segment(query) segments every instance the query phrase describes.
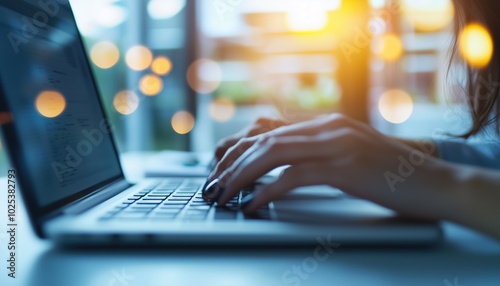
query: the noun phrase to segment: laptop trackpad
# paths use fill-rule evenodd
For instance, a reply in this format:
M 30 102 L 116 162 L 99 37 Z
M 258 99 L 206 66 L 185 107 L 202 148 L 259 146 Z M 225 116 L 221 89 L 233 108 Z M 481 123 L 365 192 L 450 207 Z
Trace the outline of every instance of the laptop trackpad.
M 274 202 L 275 209 L 279 220 L 285 221 L 302 222 L 317 224 L 348 224 L 365 222 L 366 223 L 394 218 L 395 214 L 394 212 L 370 202 L 350 197 L 338 190 L 327 186 L 316 186 L 312 187 L 302 187 L 290 193 L 281 199 Z

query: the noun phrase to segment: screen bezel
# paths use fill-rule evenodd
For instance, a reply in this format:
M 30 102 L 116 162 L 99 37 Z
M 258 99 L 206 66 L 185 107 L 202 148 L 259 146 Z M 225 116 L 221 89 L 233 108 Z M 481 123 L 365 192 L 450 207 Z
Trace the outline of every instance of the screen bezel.
M 16 170 L 17 181 L 21 188 L 20 188 L 28 213 L 38 235 L 43 237 L 42 224 L 47 219 L 47 215 L 54 214 L 63 207 L 67 205 L 83 198 L 97 191 L 105 186 L 117 181 L 125 180 L 123 170 L 120 163 L 118 151 L 112 128 L 109 129 L 109 134 L 113 151 L 113 155 L 119 166 L 119 174 L 100 182 L 95 185 L 52 203 L 42 207 L 37 201 L 36 196 L 33 191 L 33 187 L 36 182 L 32 182 L 24 178 L 22 172 L 27 169 L 21 153 L 18 149 L 20 139 L 14 128 L 15 122 L 15 115 L 13 115 L 7 103 L 6 96 L 2 81 L 0 79 L 0 111 L 9 114 L 13 119 L 1 126 L 3 131 L 6 149 L 11 162 Z M 62 2 L 58 1 L 62 9 L 68 9 L 70 16 L 70 21 L 75 27 L 77 32 L 76 37 L 77 44 L 79 44 L 84 52 L 83 55 L 84 62 L 82 68 L 91 75 L 91 89 L 97 94 L 99 109 L 103 118 L 111 128 L 110 121 L 104 109 L 102 99 L 97 84 L 95 74 L 91 67 L 81 34 L 79 31 L 72 8 L 68 1 Z

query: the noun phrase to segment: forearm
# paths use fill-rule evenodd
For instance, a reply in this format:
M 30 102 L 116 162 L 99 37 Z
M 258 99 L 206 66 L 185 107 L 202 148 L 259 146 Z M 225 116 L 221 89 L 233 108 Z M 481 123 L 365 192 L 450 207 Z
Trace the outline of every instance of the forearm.
M 448 209 L 448 219 L 455 222 L 475 229 L 490 235 L 500 240 L 500 175 L 498 172 L 475 168 L 462 167 L 456 166 L 455 179 L 456 184 L 451 189 L 455 189 L 455 196 L 453 196 L 453 208 Z
M 402 143 L 414 149 L 421 150 L 427 154 L 434 157 L 438 157 L 439 156 L 437 148 L 435 144 L 435 143 L 430 140 L 414 140 L 397 138 L 393 138 L 393 139 Z
M 483 232 L 500 240 L 500 172 L 459 165 L 428 157 L 427 161 L 421 167 L 415 167 L 415 172 L 404 181 L 396 192 L 376 196 L 368 199 L 408 216 L 430 219 L 451 221 Z

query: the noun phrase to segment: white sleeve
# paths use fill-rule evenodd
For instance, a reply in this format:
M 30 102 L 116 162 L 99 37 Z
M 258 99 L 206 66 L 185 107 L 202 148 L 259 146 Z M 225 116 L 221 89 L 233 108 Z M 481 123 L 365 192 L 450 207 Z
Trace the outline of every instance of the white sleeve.
M 435 140 L 439 156 L 443 160 L 455 163 L 495 169 L 500 169 L 500 142 L 488 141 L 469 142 L 468 140 Z

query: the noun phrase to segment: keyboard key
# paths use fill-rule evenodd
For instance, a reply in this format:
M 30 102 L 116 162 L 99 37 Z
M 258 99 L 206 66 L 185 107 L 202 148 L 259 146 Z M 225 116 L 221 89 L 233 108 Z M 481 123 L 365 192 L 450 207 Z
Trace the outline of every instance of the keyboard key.
M 177 194 L 182 194 L 191 195 L 195 195 L 196 193 L 197 192 L 187 191 L 178 190 L 176 193 Z
M 161 206 L 157 209 L 155 210 L 160 211 L 167 211 L 172 210 L 179 211 L 179 212 L 184 209 L 184 206 Z
M 195 193 L 198 191 L 198 186 L 196 187 L 182 187 L 178 188 L 178 191 L 183 192 L 190 192 L 194 194 Z
M 170 214 L 174 213 L 176 214 L 180 212 L 180 209 L 160 209 L 156 210 L 153 214 Z
M 146 197 L 141 200 L 142 201 L 160 201 L 160 202 L 164 200 L 164 199 L 156 197 Z
M 165 201 L 164 200 L 163 205 L 181 205 L 183 206 L 187 204 L 187 202 L 173 201 L 167 201 L 169 200 Z
M 175 188 L 159 188 L 161 189 L 156 189 L 153 191 L 152 192 L 152 193 L 163 192 L 170 192 L 170 193 L 175 191 L 177 189 Z
M 166 198 L 170 195 L 166 194 L 149 194 L 145 197 L 148 198 Z
M 200 210 L 208 210 L 212 207 L 209 205 L 194 205 L 192 204 L 188 207 L 191 211 L 191 209 Z
M 141 213 L 145 214 L 150 212 L 153 209 L 138 209 L 128 208 L 121 212 L 122 213 Z
M 189 202 L 190 199 L 188 198 L 170 198 L 166 201 L 173 202 L 187 202 L 185 203 Z
M 153 205 L 157 205 L 162 203 L 162 200 L 147 200 L 143 201 L 140 201 L 136 203 L 142 205 L 148 204 Z
M 156 207 L 158 205 L 154 204 L 136 204 L 132 205 L 128 208 L 127 209 L 131 208 L 140 209 L 151 209 Z

